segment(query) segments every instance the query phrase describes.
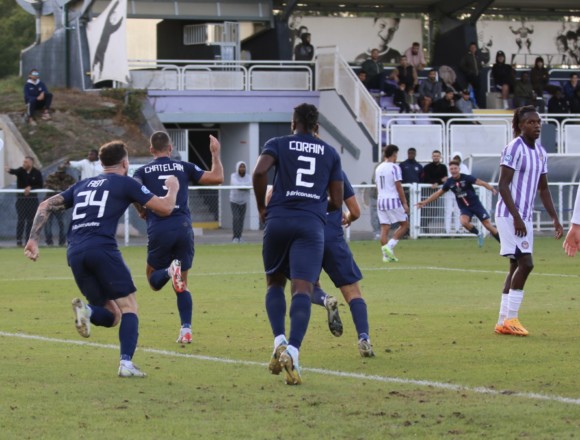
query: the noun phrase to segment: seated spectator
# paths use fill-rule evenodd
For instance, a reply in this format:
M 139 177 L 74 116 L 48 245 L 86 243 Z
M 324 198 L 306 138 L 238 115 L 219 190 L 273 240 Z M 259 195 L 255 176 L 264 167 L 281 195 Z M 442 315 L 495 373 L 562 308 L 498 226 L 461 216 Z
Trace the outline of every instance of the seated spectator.
M 38 69 L 32 69 L 29 74 L 28 79 L 24 86 L 24 99 L 27 106 L 27 122 L 31 124 L 35 124 L 34 117 L 35 112 L 42 110 L 42 120 L 51 120 L 50 112 L 50 108 L 53 96 L 48 90 L 45 84 L 40 79 L 40 75 Z
M 571 100 L 575 94 L 575 90 L 579 87 L 578 78 L 578 74 L 576 73 L 572 73 L 571 72 L 569 81 L 563 86 L 563 92 L 566 99 Z
M 437 100 L 432 104 L 433 113 L 460 113 L 460 112 L 455 103 L 454 94 L 453 90 L 449 89 L 446 89 L 443 98 Z M 440 117 L 445 122 L 450 118 L 448 117 Z
M 574 114 L 580 114 L 580 87 L 575 88 L 575 93 L 570 103 L 570 112 Z
M 556 90 L 555 94 L 551 97 L 548 103 L 548 113 L 553 114 L 562 114 L 569 113 L 570 109 L 568 101 L 561 90 Z M 564 118 L 555 118 L 558 120 L 562 120 Z
M 547 69 L 544 65 L 544 61 L 542 57 L 537 57 L 534 65 L 530 72 L 530 75 L 532 87 L 537 97 L 543 97 L 544 92 L 549 82 L 549 73 Z
M 502 51 L 498 51 L 496 55 L 496 61 L 492 68 L 492 76 L 495 84 L 495 88 L 500 92 L 504 110 L 509 108 L 509 104 L 508 100 L 510 91 L 513 89 L 514 69 L 506 63 L 505 53 Z
M 428 78 L 422 81 L 419 87 L 419 103 L 423 112 L 428 113 L 433 102 L 440 98 L 442 94 L 442 84 L 437 78 L 437 73 L 434 69 L 428 72 Z
M 312 61 L 314 53 L 314 48 L 310 41 L 311 39 L 311 33 L 306 32 L 301 34 L 301 38 L 302 42 L 295 46 L 294 51 L 294 57 L 296 61 Z
M 391 79 L 395 80 L 395 75 L 399 82 L 404 82 L 406 87 L 411 87 L 415 88 L 418 83 L 417 71 L 413 66 L 408 63 L 407 57 L 403 55 L 400 59 L 400 63 L 395 69 L 391 75 Z
M 407 104 L 409 104 L 412 113 L 417 113 L 421 111 L 417 99 L 417 97 L 413 88 L 409 87 L 407 87 L 406 92 L 406 96 Z
M 383 63 L 379 59 L 379 52 L 376 48 L 371 50 L 371 57 L 362 63 L 361 70 L 365 72 L 367 80 L 365 84 L 369 90 L 372 89 L 378 89 L 382 91 L 384 85 L 385 75 Z
M 527 72 L 522 72 L 520 80 L 516 81 L 514 88 L 514 105 L 516 108 L 518 107 L 530 105 L 535 105 L 536 97 L 535 93 L 532 87 L 530 80 L 530 74 Z
M 461 93 L 461 97 L 457 100 L 456 105 L 457 109 L 462 113 L 467 114 L 472 114 L 474 107 L 473 103 L 471 99 L 470 91 L 468 89 L 464 89 Z
M 357 72 L 357 76 L 358 78 L 365 86 L 366 87 L 367 80 L 367 76 L 366 72 L 360 70 Z
M 404 56 L 406 56 L 409 63 L 411 65 L 417 70 L 422 70 L 425 68 L 426 64 L 425 58 L 423 52 L 420 47 L 420 42 L 413 42 L 411 47 L 405 51 Z
M 407 102 L 406 86 L 404 82 L 399 82 L 397 90 L 394 93 L 393 99 L 393 103 L 399 108 L 399 113 L 409 113 L 411 110 L 410 106 Z

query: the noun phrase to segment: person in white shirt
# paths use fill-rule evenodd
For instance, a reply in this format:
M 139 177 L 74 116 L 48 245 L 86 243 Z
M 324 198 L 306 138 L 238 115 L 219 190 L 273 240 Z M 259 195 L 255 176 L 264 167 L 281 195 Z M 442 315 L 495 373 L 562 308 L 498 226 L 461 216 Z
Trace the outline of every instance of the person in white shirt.
M 103 172 L 103 168 L 98 158 L 98 151 L 94 149 L 89 151 L 87 158 L 77 161 L 68 161 L 67 165 L 80 171 L 81 175 L 80 180 L 97 176 Z
M 394 248 L 408 229 L 408 215 L 409 209 L 404 191 L 401 183 L 402 177 L 401 169 L 396 163 L 399 148 L 395 145 L 388 145 L 384 151 L 384 161 L 376 168 L 375 175 L 375 180 L 378 193 L 377 208 L 379 219 L 381 226 L 381 248 L 383 256 L 383 262 L 395 262 L 399 260 L 394 253 Z M 391 239 L 388 241 L 388 234 L 392 223 L 399 223 L 399 227 L 395 231 Z
M 233 242 L 238 243 L 240 242 L 243 230 L 247 204 L 250 197 L 250 189 L 232 189 L 230 192 L 230 202 L 232 211 L 233 225 Z M 252 183 L 250 175 L 246 173 L 246 163 L 240 160 L 236 165 L 236 172 L 231 174 L 230 185 L 235 186 L 252 186 Z

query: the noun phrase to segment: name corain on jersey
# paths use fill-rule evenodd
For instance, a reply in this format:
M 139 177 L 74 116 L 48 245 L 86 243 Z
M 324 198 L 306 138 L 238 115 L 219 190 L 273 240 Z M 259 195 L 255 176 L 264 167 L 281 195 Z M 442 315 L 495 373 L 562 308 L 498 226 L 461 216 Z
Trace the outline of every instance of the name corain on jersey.
M 289 145 L 289 149 L 294 151 L 310 153 L 324 155 L 324 145 L 313 143 L 297 141 L 290 141 Z
M 184 167 L 181 163 L 175 162 L 170 163 L 154 164 L 144 167 L 144 173 L 159 172 L 180 171 L 184 172 Z

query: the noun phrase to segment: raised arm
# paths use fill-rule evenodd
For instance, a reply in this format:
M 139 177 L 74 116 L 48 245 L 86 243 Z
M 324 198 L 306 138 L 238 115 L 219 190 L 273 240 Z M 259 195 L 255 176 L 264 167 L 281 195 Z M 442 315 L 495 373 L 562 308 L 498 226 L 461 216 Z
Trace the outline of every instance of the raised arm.
M 145 205 L 146 208 L 151 210 L 160 216 L 165 217 L 170 215 L 173 211 L 175 207 L 177 193 L 179 189 L 179 180 L 174 176 L 170 176 L 165 181 L 165 185 L 168 189 L 167 194 L 163 197 L 159 197 L 155 196 L 148 201 Z
M 220 156 L 221 146 L 218 140 L 214 136 L 210 135 L 209 137 L 210 141 L 210 150 L 212 157 L 212 165 L 211 170 L 204 173 L 199 180 L 199 183 L 203 185 L 215 185 L 222 184 L 224 180 L 224 172 L 223 167 Z
M 424 200 L 417 203 L 416 205 L 418 208 L 422 208 L 426 205 L 436 200 L 443 195 L 444 191 L 440 188 L 439 190 L 432 194 L 431 196 Z

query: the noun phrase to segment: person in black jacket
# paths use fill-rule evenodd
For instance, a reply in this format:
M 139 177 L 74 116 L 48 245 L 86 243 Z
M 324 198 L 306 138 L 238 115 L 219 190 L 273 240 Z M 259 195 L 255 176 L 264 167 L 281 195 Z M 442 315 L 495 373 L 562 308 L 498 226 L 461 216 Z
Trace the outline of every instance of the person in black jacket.
M 40 79 L 40 75 L 38 69 L 32 69 L 29 74 L 28 79 L 24 86 L 24 99 L 27 106 L 27 110 L 26 114 L 28 123 L 35 124 L 33 117 L 35 112 L 41 110 L 43 111 L 42 116 L 42 120 L 51 120 L 50 109 L 53 96 L 48 90 L 45 84 Z
M 492 77 L 493 77 L 496 89 L 501 93 L 502 104 L 504 109 L 508 109 L 509 105 L 508 100 L 510 91 L 513 89 L 514 71 L 512 67 L 506 63 L 505 53 L 502 51 L 498 51 L 496 55 L 496 61 L 492 68 Z
M 17 177 L 17 188 L 24 191 L 18 193 L 16 202 L 17 220 L 16 239 L 18 247 L 23 245 L 22 237 L 24 232 L 24 242 L 28 241 L 35 214 L 39 204 L 37 194 L 30 191 L 43 188 L 43 180 L 41 172 L 33 166 L 34 159 L 28 156 L 24 158 L 22 167 L 15 169 L 6 167 L 5 171 Z

